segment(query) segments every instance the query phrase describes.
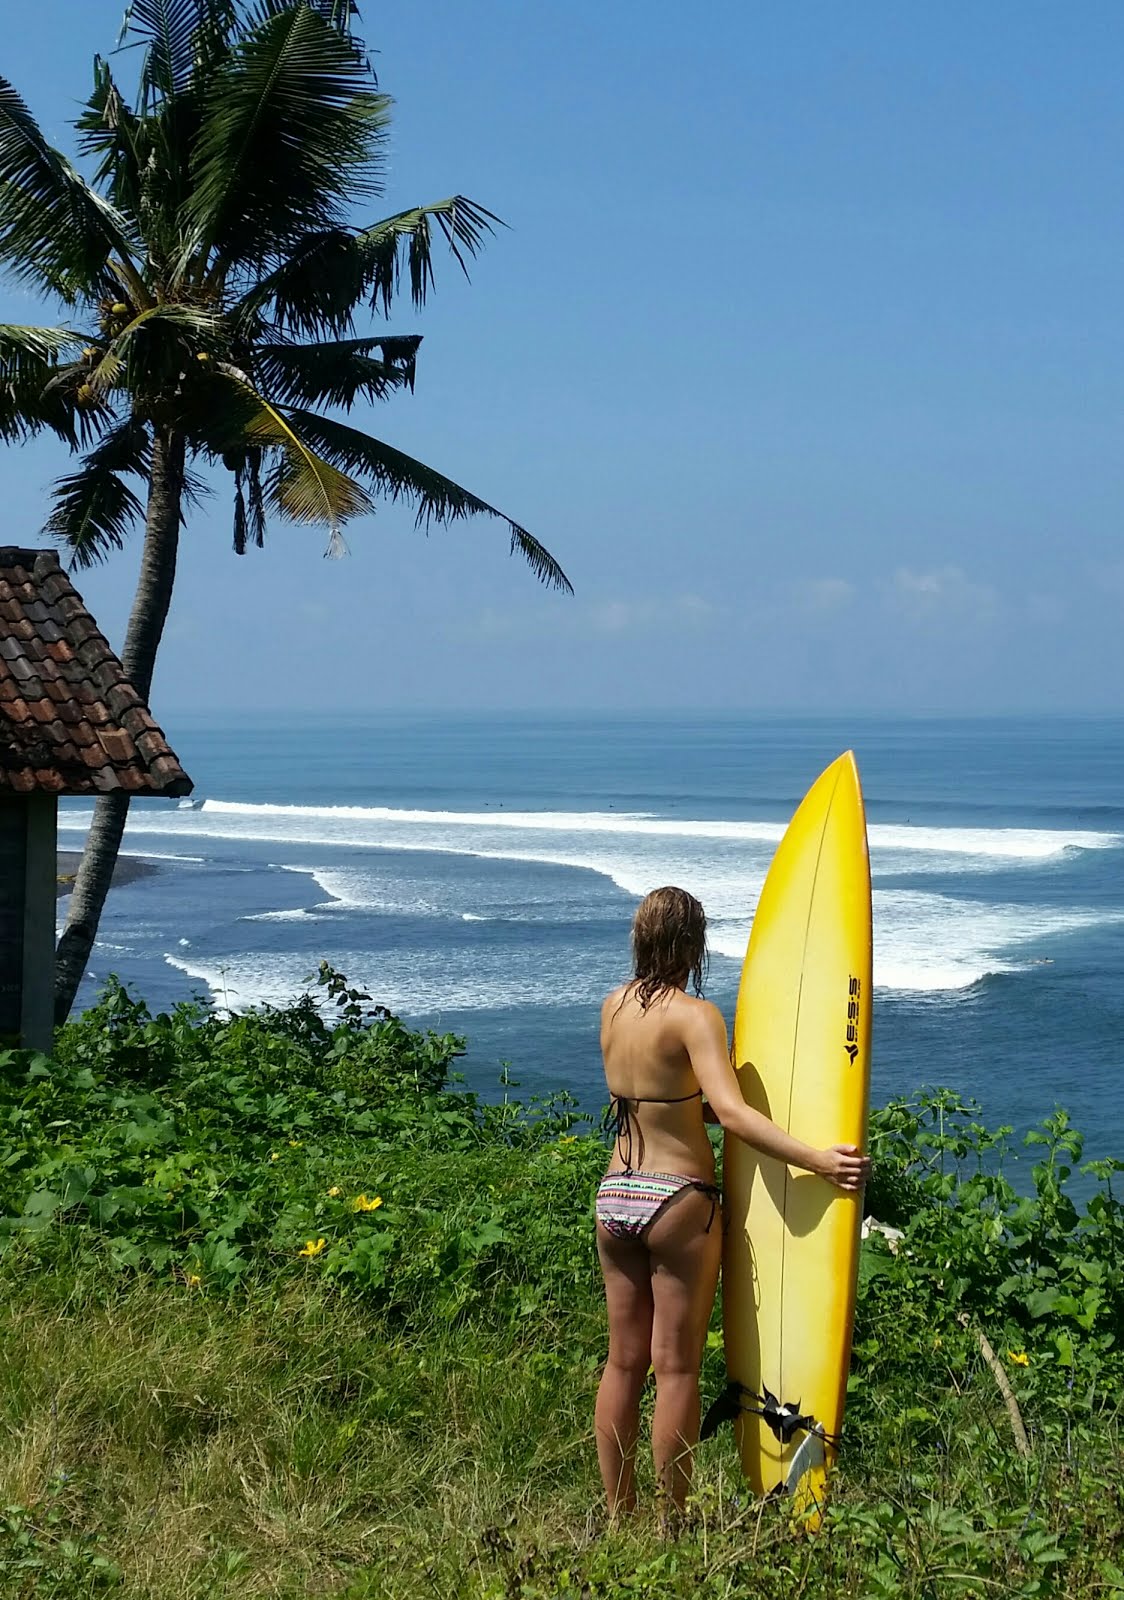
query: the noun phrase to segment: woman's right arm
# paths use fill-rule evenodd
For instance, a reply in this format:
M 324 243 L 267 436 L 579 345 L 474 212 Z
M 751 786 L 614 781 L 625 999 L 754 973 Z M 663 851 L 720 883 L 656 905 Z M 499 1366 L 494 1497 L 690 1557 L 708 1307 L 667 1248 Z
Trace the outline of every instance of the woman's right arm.
M 847 1192 L 859 1192 L 869 1172 L 869 1160 L 854 1145 L 840 1144 L 821 1151 L 791 1136 L 770 1119 L 745 1103 L 728 1055 L 726 1030 L 720 1011 L 710 1002 L 693 1003 L 685 1020 L 684 1041 L 699 1085 L 723 1128 L 762 1153 L 821 1176 Z

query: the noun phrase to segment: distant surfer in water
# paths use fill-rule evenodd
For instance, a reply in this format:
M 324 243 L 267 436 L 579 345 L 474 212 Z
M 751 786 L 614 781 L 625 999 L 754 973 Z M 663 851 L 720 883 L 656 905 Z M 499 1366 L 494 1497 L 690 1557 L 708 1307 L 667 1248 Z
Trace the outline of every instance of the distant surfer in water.
M 700 997 L 707 960 L 703 906 L 686 891 L 668 886 L 649 893 L 636 912 L 632 930 L 634 978 L 605 997 L 601 1015 L 601 1044 L 610 1102 L 608 1118 L 614 1137 L 612 1157 L 596 1197 L 597 1245 L 604 1278 L 609 1322 L 609 1353 L 598 1392 L 595 1421 L 599 1463 L 611 1517 L 636 1508 L 634 1467 L 641 1394 L 650 1368 L 657 1385 L 651 1439 L 657 1480 L 673 1513 L 681 1513 L 691 1481 L 692 1454 L 700 1428 L 699 1372 L 706 1331 L 717 1285 L 722 1245 L 721 1202 L 705 1120 L 713 1121 L 757 1150 L 823 1177 L 850 1194 L 862 1188 L 870 1163 L 855 1145 L 841 1144 L 820 1151 L 797 1140 L 745 1103 L 730 1061 L 725 1023 L 717 1007 Z

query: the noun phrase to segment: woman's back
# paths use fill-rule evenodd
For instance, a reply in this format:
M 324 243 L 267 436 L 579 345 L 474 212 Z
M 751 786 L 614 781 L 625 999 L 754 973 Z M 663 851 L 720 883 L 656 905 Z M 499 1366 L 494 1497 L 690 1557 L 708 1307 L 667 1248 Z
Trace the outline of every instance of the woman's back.
M 631 1167 L 712 1179 L 714 1171 L 713 1156 L 702 1116 L 702 1098 L 685 1040 L 694 1009 L 710 1005 L 676 988 L 663 990 L 643 1006 L 635 982 L 617 989 L 602 1003 L 601 1042 L 607 1086 L 616 1108 L 618 1130 L 609 1171 Z

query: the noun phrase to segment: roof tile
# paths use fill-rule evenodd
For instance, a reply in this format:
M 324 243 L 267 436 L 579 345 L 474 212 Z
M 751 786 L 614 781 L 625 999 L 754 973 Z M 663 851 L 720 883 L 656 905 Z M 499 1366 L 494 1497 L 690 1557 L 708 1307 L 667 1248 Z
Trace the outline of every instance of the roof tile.
M 108 755 L 112 764 L 116 767 L 129 765 L 136 757 L 137 747 L 132 739 L 122 728 L 102 728 L 100 735 L 101 745 Z
M 90 794 L 114 790 L 181 795 L 190 792 L 192 784 L 61 566 L 56 552 L 0 545 L 0 792 Z

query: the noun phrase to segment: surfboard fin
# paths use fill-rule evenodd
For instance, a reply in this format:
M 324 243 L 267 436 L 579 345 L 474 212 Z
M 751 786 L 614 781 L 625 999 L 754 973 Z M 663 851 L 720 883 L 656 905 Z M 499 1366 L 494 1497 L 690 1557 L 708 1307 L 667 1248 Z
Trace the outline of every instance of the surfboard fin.
M 791 1461 L 784 1486 L 793 1499 L 792 1531 L 804 1534 L 814 1534 L 822 1528 L 827 1500 L 827 1464 L 823 1433 L 809 1433 L 804 1436 Z
M 801 1481 L 815 1469 L 823 1470 L 826 1465 L 826 1457 L 823 1434 L 809 1431 L 796 1450 L 789 1465 L 784 1487 L 794 1496 L 801 1487 Z

